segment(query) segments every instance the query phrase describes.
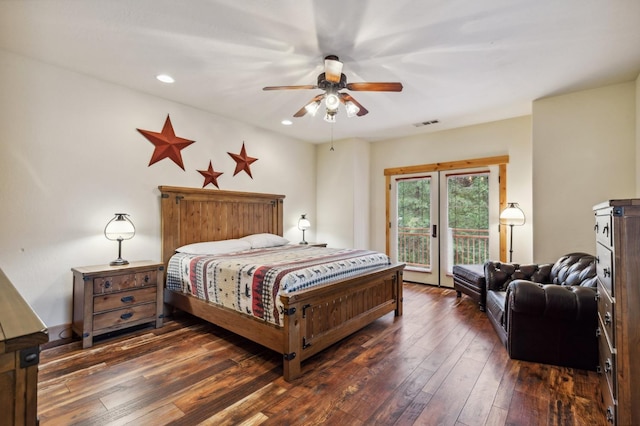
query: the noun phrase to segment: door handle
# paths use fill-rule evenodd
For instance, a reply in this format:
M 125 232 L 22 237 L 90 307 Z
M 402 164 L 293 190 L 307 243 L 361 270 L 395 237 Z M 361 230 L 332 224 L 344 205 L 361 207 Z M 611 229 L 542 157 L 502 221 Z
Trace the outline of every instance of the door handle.
M 431 237 L 433 238 L 437 238 L 437 225 L 432 225 L 432 232 Z

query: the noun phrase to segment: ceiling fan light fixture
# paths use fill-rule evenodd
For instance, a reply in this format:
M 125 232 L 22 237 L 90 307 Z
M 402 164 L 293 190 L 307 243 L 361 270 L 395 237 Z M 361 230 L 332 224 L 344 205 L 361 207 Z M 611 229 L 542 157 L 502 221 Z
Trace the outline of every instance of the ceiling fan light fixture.
M 331 93 L 326 96 L 325 100 L 326 108 L 330 110 L 335 111 L 337 110 L 340 103 L 340 101 L 338 95 L 334 93 Z
M 335 123 L 336 121 L 336 114 L 337 110 L 331 110 L 327 108 L 324 120 L 330 123 Z
M 350 101 L 346 101 L 345 103 L 345 107 L 347 115 L 350 118 L 356 116 L 360 110 L 360 109 L 354 102 Z
M 317 112 L 320 107 L 321 102 L 318 100 L 319 101 L 315 101 L 311 102 L 305 106 L 305 109 L 310 116 L 315 116 Z

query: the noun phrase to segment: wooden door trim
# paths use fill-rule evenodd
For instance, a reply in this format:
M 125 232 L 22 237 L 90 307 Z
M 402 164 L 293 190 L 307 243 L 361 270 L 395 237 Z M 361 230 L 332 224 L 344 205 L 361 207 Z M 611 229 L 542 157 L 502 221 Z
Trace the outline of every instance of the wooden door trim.
M 473 168 L 499 165 L 499 211 L 501 211 L 506 207 L 507 169 L 506 165 L 509 163 L 509 155 L 498 156 L 470 159 L 410 166 L 406 166 L 384 169 L 386 194 L 385 199 L 386 204 L 385 208 L 386 222 L 386 239 L 385 248 L 387 256 L 391 254 L 390 248 L 391 226 L 391 182 L 392 176 L 440 171 Z M 506 225 L 500 225 L 499 236 L 499 246 L 500 260 L 506 262 Z

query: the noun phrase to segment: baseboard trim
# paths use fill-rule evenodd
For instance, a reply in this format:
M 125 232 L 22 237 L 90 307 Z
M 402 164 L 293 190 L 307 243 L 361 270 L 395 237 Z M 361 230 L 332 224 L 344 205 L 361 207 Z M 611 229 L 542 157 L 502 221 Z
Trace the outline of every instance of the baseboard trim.
M 41 349 L 47 349 L 53 347 L 59 346 L 71 342 L 73 339 L 73 334 L 71 324 L 62 324 L 59 325 L 48 327 L 49 341 L 46 343 L 41 345 Z

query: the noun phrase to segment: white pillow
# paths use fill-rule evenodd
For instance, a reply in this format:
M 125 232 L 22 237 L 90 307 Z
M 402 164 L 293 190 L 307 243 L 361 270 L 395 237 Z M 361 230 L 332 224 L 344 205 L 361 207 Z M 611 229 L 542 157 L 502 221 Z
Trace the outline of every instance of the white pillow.
M 251 249 L 251 244 L 246 241 L 242 241 L 238 239 L 231 239 L 227 240 L 213 241 L 196 243 L 183 246 L 175 250 L 178 252 L 190 254 L 221 254 L 242 251 Z
M 277 235 L 268 233 L 263 233 L 257 234 L 250 235 L 240 238 L 240 240 L 250 243 L 252 249 L 273 247 L 285 245 L 289 243 L 289 240 Z

